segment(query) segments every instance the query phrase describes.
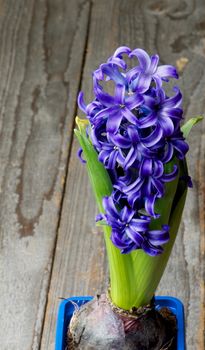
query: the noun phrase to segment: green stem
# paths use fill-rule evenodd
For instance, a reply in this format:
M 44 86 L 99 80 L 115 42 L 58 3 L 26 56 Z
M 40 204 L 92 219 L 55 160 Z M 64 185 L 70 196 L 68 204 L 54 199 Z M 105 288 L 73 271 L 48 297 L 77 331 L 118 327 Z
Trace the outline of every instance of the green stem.
M 136 291 L 132 288 L 133 284 L 134 268 L 132 258 L 130 254 L 122 255 L 119 250 L 113 244 L 110 239 L 111 229 L 112 228 L 104 226 L 104 232 L 107 254 L 109 263 L 110 281 L 110 296 L 114 304 L 123 309 L 129 310 L 131 305 L 133 305 L 135 299 L 135 295 Z

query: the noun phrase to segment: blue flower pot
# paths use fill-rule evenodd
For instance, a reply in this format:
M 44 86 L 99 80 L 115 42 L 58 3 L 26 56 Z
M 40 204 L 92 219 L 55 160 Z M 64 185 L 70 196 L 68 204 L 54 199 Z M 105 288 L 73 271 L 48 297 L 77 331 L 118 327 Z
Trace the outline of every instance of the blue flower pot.
M 80 306 L 91 300 L 94 297 L 90 297 L 74 297 L 63 300 L 60 305 L 58 314 L 56 334 L 56 343 L 55 350 L 66 350 L 66 344 L 67 330 L 69 323 L 74 311 L 74 306 L 73 302 L 79 306 Z M 155 297 L 156 305 L 156 309 L 160 309 L 162 307 L 167 307 L 176 315 L 177 319 L 177 350 L 186 350 L 185 343 L 185 337 L 184 314 L 184 309 L 183 305 L 179 299 L 172 297 L 159 296 Z

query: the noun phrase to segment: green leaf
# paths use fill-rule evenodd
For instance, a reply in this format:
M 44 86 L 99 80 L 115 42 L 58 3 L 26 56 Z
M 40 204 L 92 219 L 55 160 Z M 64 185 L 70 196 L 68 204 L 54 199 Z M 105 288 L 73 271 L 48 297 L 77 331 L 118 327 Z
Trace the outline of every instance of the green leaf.
M 88 125 L 89 127 L 89 121 L 86 119 L 81 119 L 77 116 L 75 119 L 77 125 L 80 133 L 84 135 L 85 133 L 86 135 L 86 129 Z
M 188 120 L 181 128 L 184 137 L 187 138 L 193 126 L 199 122 L 203 120 L 203 116 L 196 116 L 198 117 L 194 117 Z
M 99 162 L 97 153 L 91 143 L 86 134 L 86 130 L 82 128 L 81 124 L 81 130 L 74 130 L 74 131 L 83 150 L 83 155 L 86 162 L 86 166 L 93 191 L 100 211 L 103 212 L 102 198 L 111 194 L 112 192 L 112 184 L 109 176 L 107 172 L 102 163 Z
M 181 196 L 182 198 L 183 193 L 187 191 L 187 184 L 186 177 L 188 177 L 188 169 L 186 159 L 182 159 L 184 160 L 180 160 L 179 165 L 179 180 L 176 193 L 174 199 L 172 207 L 171 216 L 173 211 L 178 204 L 178 201 L 179 203 Z

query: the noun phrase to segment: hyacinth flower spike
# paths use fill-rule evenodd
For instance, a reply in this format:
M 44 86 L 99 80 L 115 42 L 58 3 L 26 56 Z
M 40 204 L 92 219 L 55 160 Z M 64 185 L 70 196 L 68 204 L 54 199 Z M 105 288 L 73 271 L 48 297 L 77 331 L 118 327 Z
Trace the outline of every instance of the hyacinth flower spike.
M 201 117 L 193 118 L 182 127 L 183 111 L 181 106 L 182 95 L 178 87 L 174 87 L 174 95 L 168 96 L 164 88 L 171 78 L 177 79 L 178 75 L 175 67 L 168 65 L 158 66 L 159 59 L 158 55 L 149 56 L 144 50 L 138 48 L 134 50 L 124 46 L 117 49 L 114 54 L 93 73 L 93 85 L 94 99 L 86 106 L 83 97 L 83 92 L 79 94 L 78 103 L 86 118 L 84 121 L 77 119 L 78 128 L 75 132 L 81 146 L 88 173 L 100 212 L 96 219 L 99 225 L 103 226 L 110 273 L 110 298 L 115 305 L 125 310 L 136 308 L 149 303 L 153 296 L 164 271 L 174 243 L 180 222 L 186 197 L 187 189 L 191 182 L 188 172 L 185 157 L 188 150 L 186 139 L 193 125 L 199 121 Z M 111 79 L 115 86 L 113 95 L 106 92 L 106 85 Z M 138 60 L 138 64 L 134 68 L 128 69 L 124 56 L 129 60 Z

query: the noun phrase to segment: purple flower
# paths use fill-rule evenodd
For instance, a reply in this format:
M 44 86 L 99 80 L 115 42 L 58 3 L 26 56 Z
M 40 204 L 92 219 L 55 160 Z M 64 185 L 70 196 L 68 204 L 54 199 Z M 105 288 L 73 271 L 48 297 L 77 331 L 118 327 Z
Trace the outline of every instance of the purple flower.
M 131 95 L 131 96 L 125 95 L 126 89 L 124 85 L 117 84 L 115 90 L 115 96 L 112 96 L 105 92 L 102 88 L 95 79 L 94 85 L 94 89 L 97 100 L 102 104 L 104 108 L 95 115 L 94 120 L 105 119 L 107 120 L 106 130 L 111 133 L 115 133 L 117 132 L 122 121 L 125 120 L 129 121 L 132 124 L 137 125 L 138 121 L 136 117 L 132 112 L 133 108 L 134 109 L 143 103 L 143 98 L 137 93 Z
M 80 109 L 84 112 L 90 121 L 92 121 L 92 119 L 103 107 L 99 101 L 95 100 L 90 103 L 86 106 L 85 102 L 84 101 L 84 96 L 83 92 L 80 92 L 78 96 L 78 105 Z
M 110 169 L 114 169 L 116 166 L 116 164 L 123 164 L 124 160 L 123 154 L 121 149 L 117 146 L 114 144 L 110 142 L 100 142 L 101 146 L 101 149 L 99 153 L 98 159 L 103 163 L 104 163 L 105 167 L 106 168 Z
M 126 170 L 130 168 L 134 163 L 139 166 L 140 162 L 142 161 L 143 157 L 149 157 L 151 158 L 157 155 L 156 152 L 149 148 L 151 144 L 153 146 L 158 142 L 162 136 L 159 129 L 157 129 L 153 132 L 152 132 L 146 137 L 140 137 L 140 130 L 133 125 L 127 125 L 123 135 L 119 133 L 113 134 L 109 134 L 109 137 L 116 146 L 126 149 L 128 151 L 124 155 L 124 161 L 122 164 L 123 169 Z
M 158 215 L 154 213 L 154 208 L 155 202 L 157 198 L 161 198 L 164 194 L 164 183 L 174 180 L 178 172 L 177 166 L 174 166 L 173 171 L 169 174 L 165 174 L 163 164 L 160 160 L 147 159 L 143 159 L 141 163 L 139 171 L 139 175 L 135 181 L 128 185 L 124 183 L 124 188 L 122 188 L 122 191 L 127 194 L 127 199 L 129 204 L 133 207 L 135 206 L 135 202 L 140 198 L 144 200 L 144 207 L 148 214 L 154 217 L 158 217 Z
M 152 126 L 159 125 L 163 131 L 163 135 L 166 137 L 172 135 L 175 129 L 175 124 L 179 124 L 179 123 L 182 118 L 182 109 L 179 108 L 182 100 L 182 95 L 179 89 L 175 86 L 176 95 L 172 97 L 167 98 L 163 89 L 157 89 L 155 97 L 147 95 L 144 95 L 145 105 L 150 112 L 145 118 L 140 118 L 140 128 L 146 128 Z
M 184 159 L 185 156 L 189 149 L 189 147 L 187 143 L 186 143 L 182 132 L 181 132 L 179 127 L 175 129 L 173 134 L 170 137 L 166 138 L 164 149 L 164 154 L 162 159 L 163 163 L 167 163 L 168 162 L 173 158 L 174 154 L 175 154 L 177 158 L 181 160 Z
M 115 52 L 107 61 L 107 63 L 101 64 L 99 68 L 95 71 L 93 72 L 94 86 L 96 80 L 104 80 L 104 75 L 106 75 L 106 81 L 111 80 L 112 80 L 117 84 L 123 85 L 127 86 L 127 81 L 124 74 L 118 69 L 121 68 L 122 70 L 126 70 L 127 66 L 126 62 L 123 59 L 122 55 L 125 54 L 129 55 L 131 53 L 131 49 L 127 47 L 123 46 L 125 47 L 119 47 Z
M 112 197 L 105 197 L 103 200 L 103 204 L 106 214 L 102 216 L 97 218 L 97 220 L 104 218 L 108 224 L 112 227 L 111 239 L 114 245 L 120 249 L 122 253 L 128 253 L 135 249 L 142 249 L 150 255 L 156 255 L 160 254 L 163 250 L 161 244 L 167 243 L 169 239 L 169 228 L 167 225 L 163 225 L 162 230 L 149 230 L 149 227 L 151 219 L 150 217 L 142 215 L 138 215 L 137 211 L 134 210 L 125 205 L 122 210 L 118 211 L 115 206 Z
M 81 147 L 80 149 L 79 149 L 77 154 L 79 159 L 80 159 L 81 162 L 85 164 L 86 162 L 82 157 L 82 156 L 83 151 Z
M 98 154 L 99 161 L 103 163 L 108 172 L 113 185 L 113 192 L 111 196 L 104 198 L 103 203 L 106 214 L 98 216 L 98 220 L 104 218 L 112 228 L 111 240 L 124 254 L 136 249 L 143 249 L 148 255 L 156 255 L 162 252 L 161 245 L 167 242 L 169 238 L 169 228 L 165 221 L 160 230 L 150 230 L 150 221 L 159 217 L 161 213 L 156 213 L 155 206 L 156 200 L 163 197 L 165 193 L 165 183 L 173 181 L 179 172 L 176 163 L 171 173 L 167 174 L 164 169 L 166 164 L 176 158 L 182 160 L 188 150 L 188 146 L 180 129 L 183 112 L 181 108 L 182 95 L 178 87 L 174 87 L 175 96 L 168 96 L 165 92 L 163 84 L 167 83 L 169 78 L 178 78 L 176 68 L 169 65 L 158 66 L 159 59 L 158 55 L 149 56 L 144 50 L 138 48 L 132 51 L 129 47 L 124 46 L 117 49 L 111 57 L 97 69 L 93 73 L 93 85 L 94 99 L 87 105 L 85 104 L 82 91 L 79 95 L 78 102 L 80 109 L 84 112 L 90 123 L 87 133 Z M 125 54 L 129 61 L 136 57 L 140 63 L 130 70 L 124 58 Z M 108 83 L 111 79 L 115 89 L 112 94 L 105 90 Z M 147 215 L 138 214 L 142 212 Z
M 137 90 L 142 93 L 146 92 L 148 90 L 153 79 L 158 89 L 162 86 L 162 80 L 170 77 L 178 79 L 178 75 L 175 67 L 168 65 L 163 65 L 158 67 L 159 57 L 158 55 L 154 55 L 150 58 L 148 54 L 144 50 L 140 49 L 134 49 L 129 55 L 130 59 L 134 56 L 138 57 L 139 62 L 139 66 L 137 66 L 130 70 L 126 75 L 127 78 L 132 87 L 132 90 L 135 91 Z

